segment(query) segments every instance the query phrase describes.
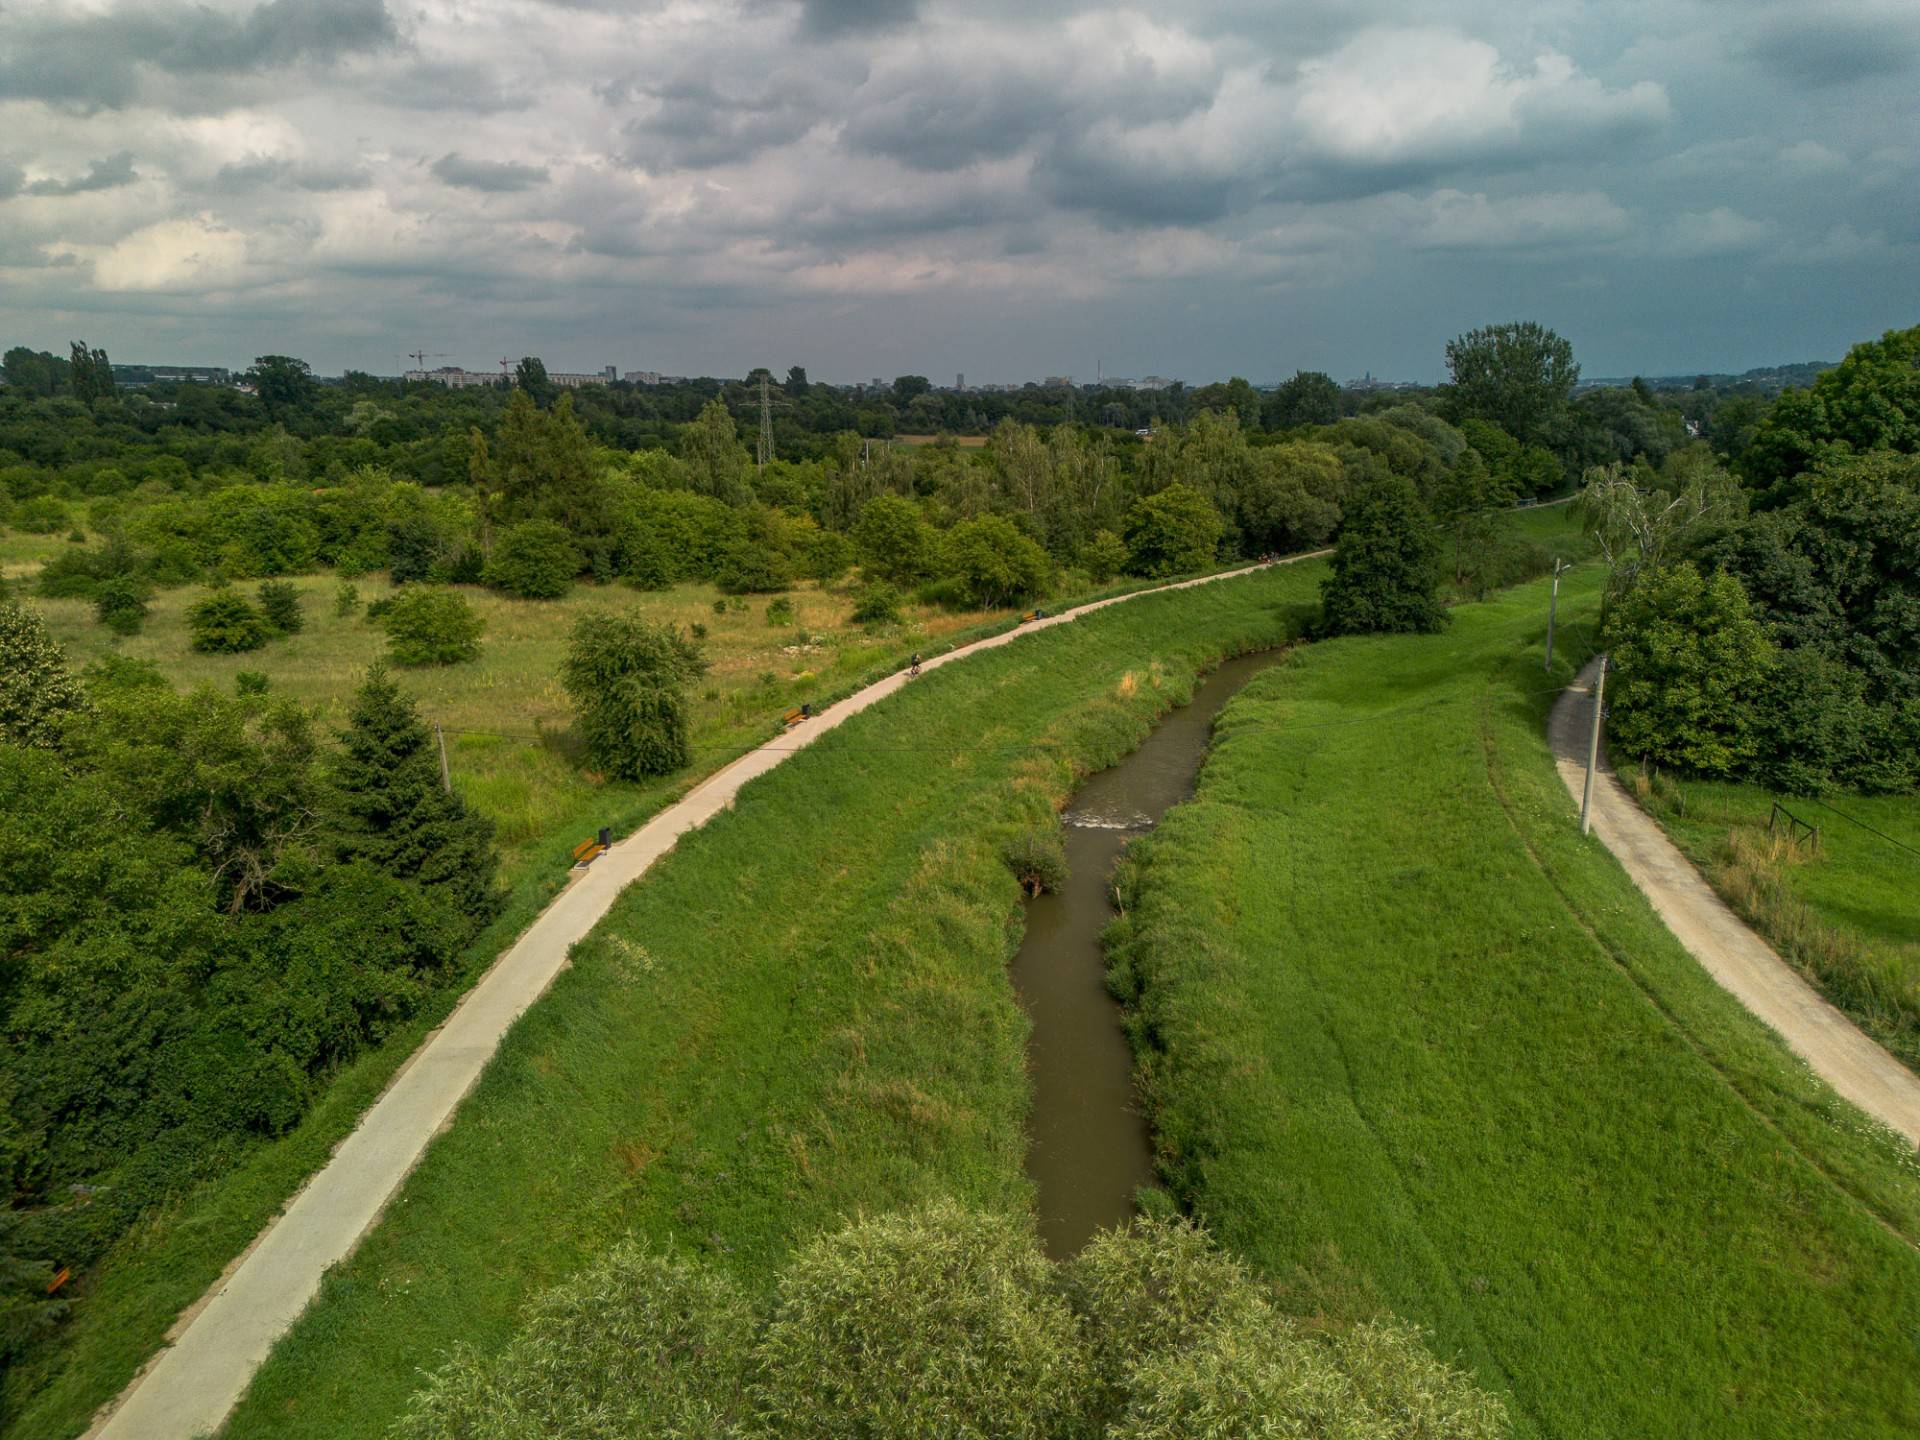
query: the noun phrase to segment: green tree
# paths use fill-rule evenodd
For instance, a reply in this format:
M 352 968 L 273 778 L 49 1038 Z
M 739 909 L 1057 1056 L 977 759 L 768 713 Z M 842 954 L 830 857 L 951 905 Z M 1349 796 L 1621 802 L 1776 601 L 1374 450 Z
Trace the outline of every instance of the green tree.
M 1342 497 L 1347 487 L 1346 472 L 1338 452 L 1329 446 L 1305 441 L 1292 441 L 1251 451 L 1249 467 L 1237 494 L 1239 528 L 1243 545 L 1250 554 L 1276 553 L 1322 545 L 1339 523 Z
M 831 584 L 841 578 L 854 563 L 854 547 L 845 536 L 833 531 L 817 530 L 807 537 L 802 546 L 800 556 L 800 573 L 825 585 Z
M 74 397 L 84 403 L 112 397 L 117 391 L 107 352 L 102 349 L 89 349 L 84 341 L 71 342 L 68 375 L 69 388 Z
M 884 581 L 875 581 L 862 588 L 856 596 L 852 616 L 855 623 L 870 627 L 898 623 L 901 617 L 902 596 L 896 587 Z
M 1135 573 L 1162 578 L 1203 568 L 1213 561 L 1224 527 L 1220 514 L 1202 493 L 1181 482 L 1135 501 L 1127 512 L 1124 527 L 1130 567 Z
M 1052 578 L 1052 564 L 1045 550 L 1004 516 L 987 515 L 955 525 L 944 537 L 942 548 L 944 572 L 957 579 L 970 605 L 982 608 L 1022 604 L 1042 596 Z
M 1691 562 L 1683 563 L 1648 571 L 1609 608 L 1602 636 L 1612 672 L 1607 690 L 1610 715 L 1609 742 L 1624 754 L 1700 776 L 1727 777 L 1742 773 L 1760 752 L 1754 709 L 1773 663 L 1775 651 L 1737 579 L 1723 570 L 1705 579 Z
M 39 397 L 51 397 L 59 391 L 65 381 L 68 363 L 46 352 L 37 352 L 22 346 L 8 349 L 0 365 L 7 385 L 26 394 Z
M 48 1286 L 54 1275 L 53 1263 L 30 1252 L 31 1242 L 24 1233 L 24 1216 L 4 1205 L 0 1205 L 0 1375 L 4 1375 L 8 1364 L 65 1317 L 69 1303 L 49 1295 Z M 0 1077 L 0 1101 L 11 1101 L 5 1077 Z M 4 1109 L 11 1116 L 15 1109 L 9 1102 Z
M 441 785 L 437 746 L 414 705 L 383 668 L 375 667 L 356 691 L 332 769 L 335 854 L 343 860 L 367 862 L 386 874 L 411 883 L 447 905 L 456 922 L 470 934 L 499 908 L 494 885 L 497 866 L 490 822 Z
M 851 536 L 862 567 L 868 577 L 908 584 L 927 574 L 934 539 L 915 504 L 903 496 L 884 493 L 868 501 L 861 510 Z
M 1263 422 L 1269 430 L 1291 429 L 1309 425 L 1330 425 L 1341 417 L 1342 388 L 1325 372 L 1296 371 L 1294 376 L 1276 387 L 1264 406 Z
M 1452 382 L 1452 399 L 1462 417 L 1479 417 L 1498 425 L 1522 444 L 1548 441 L 1560 423 L 1580 374 L 1570 343 L 1550 329 L 1531 321 L 1490 326 L 1466 332 L 1446 344 L 1446 362 Z
M 929 378 L 919 375 L 900 375 L 894 381 L 892 387 L 892 397 L 895 404 L 904 406 L 909 404 L 918 397 L 929 393 L 932 387 Z
M 52 749 L 57 744 L 64 718 L 86 708 L 86 695 L 68 666 L 63 649 L 51 638 L 40 615 L 17 601 L 0 601 L 0 740 L 19 745 Z
M 498 536 L 485 572 L 488 584 L 524 599 L 556 599 L 569 591 L 583 564 L 580 552 L 566 528 L 553 520 L 533 520 L 509 527 Z
M 545 406 L 553 397 L 555 390 L 542 359 L 527 355 L 518 362 L 514 375 L 514 383 L 517 390 L 537 406 Z
M 787 395 L 793 399 L 802 399 L 808 395 L 810 387 L 806 369 L 801 366 L 789 367 L 784 385 Z
M 1366 482 L 1350 497 L 1327 580 L 1322 582 L 1320 633 L 1328 636 L 1365 633 L 1422 633 L 1440 630 L 1447 618 L 1438 596 L 1442 575 L 1441 545 L 1431 518 L 1408 478 L 1388 473 Z
M 389 658 L 396 664 L 407 666 L 444 665 L 464 662 L 476 658 L 485 623 L 463 596 L 455 591 L 422 585 L 409 585 L 390 598 L 377 620 L 389 637 Z
M 1843 362 L 1818 376 L 1809 389 L 1783 392 L 1738 459 L 1741 472 L 1772 506 L 1786 504 L 1805 492 L 1798 478 L 1823 463 L 1882 449 L 1907 454 L 1920 453 L 1920 324 L 1852 347 Z
M 1120 572 L 1127 564 L 1128 554 L 1125 543 L 1112 530 L 1102 529 L 1095 532 L 1091 540 L 1080 550 L 1079 562 L 1096 584 L 1104 584 Z
M 680 439 L 680 451 L 694 491 L 732 505 L 743 504 L 750 496 L 746 478 L 752 465 L 747 451 L 739 439 L 735 421 L 723 401 L 717 397 L 706 403 L 696 418 L 685 427 Z
M 229 587 L 222 586 L 211 590 L 187 611 L 187 621 L 193 650 L 207 653 L 240 653 L 262 648 L 271 637 L 272 631 L 261 613 L 242 596 Z
M 628 780 L 674 772 L 687 764 L 690 757 L 688 687 L 707 667 L 699 645 L 672 626 L 649 622 L 636 613 L 624 615 L 595 610 L 576 619 L 560 669 L 560 680 L 574 701 L 577 725 L 591 764 L 609 775 Z
M 317 387 L 306 361 L 283 355 L 264 355 L 257 358 L 246 374 L 268 416 L 278 423 L 303 416 L 311 410 Z
M 258 592 L 258 609 L 270 628 L 282 635 L 298 634 L 305 626 L 305 617 L 298 589 L 290 580 L 268 580 L 261 583 Z

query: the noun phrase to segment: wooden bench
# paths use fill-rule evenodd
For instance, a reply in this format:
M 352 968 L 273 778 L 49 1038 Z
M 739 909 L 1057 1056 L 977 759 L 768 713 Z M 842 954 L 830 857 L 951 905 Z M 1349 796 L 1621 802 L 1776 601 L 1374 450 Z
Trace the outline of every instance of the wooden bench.
M 608 848 L 599 837 L 584 841 L 572 849 L 574 868 L 584 868 Z
M 1037 608 L 1022 614 L 1020 623 L 1025 624 L 1040 619 L 1046 618 L 1046 612 L 1042 609 Z
M 792 708 L 785 712 L 783 719 L 784 726 L 789 729 L 811 717 L 812 712 L 810 702 Z

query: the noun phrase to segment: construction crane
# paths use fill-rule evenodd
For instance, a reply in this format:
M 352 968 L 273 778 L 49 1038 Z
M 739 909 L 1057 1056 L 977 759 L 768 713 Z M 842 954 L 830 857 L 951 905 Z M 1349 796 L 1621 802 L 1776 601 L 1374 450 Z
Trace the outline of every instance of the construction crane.
M 429 352 L 415 351 L 413 352 L 406 352 L 409 357 L 415 359 L 420 369 L 425 370 L 425 361 L 430 358 L 447 358 L 448 352 Z

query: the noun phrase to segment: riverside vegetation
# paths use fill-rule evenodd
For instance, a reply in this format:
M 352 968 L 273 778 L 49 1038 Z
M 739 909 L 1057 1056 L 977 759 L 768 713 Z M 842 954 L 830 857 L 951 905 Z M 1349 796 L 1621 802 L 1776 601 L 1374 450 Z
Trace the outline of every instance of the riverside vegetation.
M 1910 1152 L 1840 1102 L 1692 962 L 1603 849 L 1579 836 L 1544 739 L 1549 703 L 1591 645 L 1604 575 L 1588 563 L 1561 582 L 1561 654 L 1551 677 L 1540 671 L 1545 585 L 1454 608 L 1441 636 L 1349 637 L 1298 648 L 1229 703 L 1197 794 L 1128 854 L 1109 949 L 1114 987 L 1128 1001 L 1164 1177 L 1180 1204 L 1259 1271 L 1321 1306 L 1363 1316 L 1382 1306 L 1423 1326 L 1507 1404 L 1520 1435 L 1899 1436 L 1920 1427 L 1910 1321 L 1920 1310 L 1920 1173 Z

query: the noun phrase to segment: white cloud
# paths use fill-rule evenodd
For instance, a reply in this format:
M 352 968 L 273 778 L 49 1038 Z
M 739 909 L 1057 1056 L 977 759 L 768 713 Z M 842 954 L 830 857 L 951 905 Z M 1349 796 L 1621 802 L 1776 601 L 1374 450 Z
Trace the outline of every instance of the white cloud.
M 112 245 L 101 247 L 55 243 L 49 251 L 91 261 L 95 288 L 109 292 L 142 292 L 229 288 L 238 283 L 247 252 L 246 237 L 205 215 L 161 221 L 132 232 Z
M 1662 249 L 1667 254 L 1680 259 L 1714 258 L 1754 252 L 1764 247 L 1774 235 L 1774 227 L 1769 223 L 1752 219 L 1723 205 L 1706 211 L 1681 213 L 1670 222 L 1662 239 Z

